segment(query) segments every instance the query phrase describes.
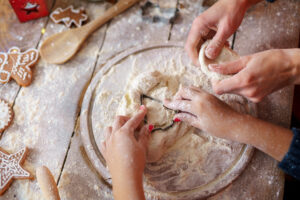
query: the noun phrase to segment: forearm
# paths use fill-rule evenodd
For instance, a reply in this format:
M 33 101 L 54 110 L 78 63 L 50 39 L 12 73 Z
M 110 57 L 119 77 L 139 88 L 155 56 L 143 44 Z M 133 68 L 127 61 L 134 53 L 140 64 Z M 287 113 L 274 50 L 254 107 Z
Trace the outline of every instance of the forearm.
M 293 136 L 292 131 L 270 123 L 263 121 L 248 115 L 242 115 L 240 121 L 239 125 L 233 128 L 233 140 L 243 143 L 249 144 L 255 147 L 269 155 L 275 159 L 281 161 L 288 150 L 292 140 Z
M 118 178 L 117 180 L 113 178 L 113 191 L 114 199 L 117 200 L 145 200 L 145 198 L 143 188 L 142 178 L 139 177 L 138 179 L 134 178 L 129 178 L 123 177 L 125 178 Z

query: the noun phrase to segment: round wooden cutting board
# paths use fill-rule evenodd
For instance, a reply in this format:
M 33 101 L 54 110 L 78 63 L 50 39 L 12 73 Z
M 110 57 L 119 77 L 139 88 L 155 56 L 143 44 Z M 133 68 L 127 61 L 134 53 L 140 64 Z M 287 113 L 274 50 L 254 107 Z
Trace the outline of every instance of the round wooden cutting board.
M 172 148 L 168 150 L 158 162 L 147 164 L 144 174 L 144 184 L 145 194 L 147 199 L 198 199 L 205 198 L 214 194 L 230 184 L 233 180 L 237 178 L 246 166 L 251 158 L 253 147 L 229 141 L 223 140 L 214 143 L 215 139 L 199 130 L 195 130 L 193 134 L 189 134 L 180 139 Z M 102 191 L 111 193 L 111 181 L 110 176 L 106 167 L 105 161 L 100 152 L 100 148 L 104 128 L 112 124 L 119 103 L 125 91 L 126 84 L 129 78 L 132 73 L 139 74 L 152 68 L 161 71 L 174 69 L 178 66 L 185 66 L 184 69 L 199 74 L 199 78 L 206 79 L 205 75 L 195 68 L 186 54 L 181 43 L 160 43 L 131 48 L 110 59 L 94 77 L 91 82 L 84 96 L 81 112 L 80 121 L 81 134 L 85 149 L 90 160 L 93 165 L 106 182 L 103 187 L 108 191 Z M 246 102 L 244 111 L 254 116 L 257 110 L 253 104 Z M 181 82 L 189 84 L 189 77 L 183 77 Z M 210 83 L 202 87 L 211 92 Z

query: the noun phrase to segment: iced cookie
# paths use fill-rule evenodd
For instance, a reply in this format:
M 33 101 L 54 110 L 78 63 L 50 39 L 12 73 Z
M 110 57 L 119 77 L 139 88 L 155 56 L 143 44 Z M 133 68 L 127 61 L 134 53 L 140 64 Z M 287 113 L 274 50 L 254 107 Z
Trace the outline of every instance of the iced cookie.
M 0 52 L 0 84 L 4 84 L 10 81 L 11 77 L 12 78 L 21 86 L 27 86 L 31 84 L 32 80 L 32 73 L 31 68 L 35 65 L 38 60 L 39 54 L 37 50 L 32 48 L 22 53 L 18 47 L 13 47 L 6 53 Z
M 0 133 L 1 133 L 10 126 L 11 123 L 13 119 L 13 111 L 12 109 L 7 102 L 1 99 L 0 100 Z
M 21 167 L 21 166 L 25 160 L 27 152 L 27 148 L 26 147 L 13 154 L 10 154 L 1 148 L 0 149 L 0 195 L 2 195 L 9 187 L 13 180 L 14 179 L 28 179 L 32 178 L 31 174 L 27 171 Z
M 50 17 L 55 23 L 59 23 L 63 22 L 66 26 L 70 28 L 73 23 L 76 27 L 81 27 L 84 21 L 85 21 L 89 18 L 88 17 L 85 13 L 85 11 L 83 7 L 82 7 L 78 9 L 74 9 L 72 5 L 64 9 L 60 8 L 60 7 L 51 13 Z

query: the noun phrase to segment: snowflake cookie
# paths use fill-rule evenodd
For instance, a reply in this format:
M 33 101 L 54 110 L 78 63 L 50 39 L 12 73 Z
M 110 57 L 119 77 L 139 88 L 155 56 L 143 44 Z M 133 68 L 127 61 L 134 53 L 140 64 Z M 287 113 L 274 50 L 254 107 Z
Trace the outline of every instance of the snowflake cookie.
M 8 128 L 11 123 L 13 119 L 13 111 L 12 109 L 7 102 L 1 99 L 0 100 L 0 133 L 1 133 L 7 128 Z

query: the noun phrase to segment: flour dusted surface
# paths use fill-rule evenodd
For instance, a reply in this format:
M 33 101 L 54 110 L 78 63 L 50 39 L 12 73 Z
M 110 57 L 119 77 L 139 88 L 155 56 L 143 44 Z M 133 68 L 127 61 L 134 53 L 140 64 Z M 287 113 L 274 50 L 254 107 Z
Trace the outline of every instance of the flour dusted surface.
M 140 94 L 143 92 L 152 97 L 161 101 L 166 98 L 172 98 L 180 87 L 192 85 L 200 87 L 209 92 L 212 93 L 210 81 L 200 68 L 193 66 L 187 56 L 183 53 L 183 49 L 175 48 L 167 48 L 158 50 L 150 50 L 130 56 L 115 64 L 102 76 L 95 90 L 95 100 L 91 114 L 93 134 L 97 145 L 100 146 L 103 139 L 103 129 L 107 126 L 111 126 L 114 118 L 117 114 L 130 115 L 135 112 L 137 112 L 140 105 Z M 160 147 L 151 149 L 157 155 L 161 153 L 158 157 L 156 162 L 151 162 L 146 165 L 144 184 L 145 192 L 149 199 L 159 196 L 163 199 L 169 199 L 168 192 L 183 192 L 193 190 L 202 190 L 201 188 L 211 188 L 212 183 L 220 181 L 220 177 L 230 171 L 240 158 L 244 151 L 244 145 L 220 139 L 215 138 L 206 133 L 188 126 L 183 123 L 178 123 L 177 126 L 180 124 L 187 127 L 187 131 L 182 134 L 175 134 L 178 132 L 154 132 L 152 140 L 152 147 Z M 161 126 L 167 123 L 174 115 L 164 110 L 159 116 L 155 114 L 162 107 L 159 103 L 145 100 L 149 111 L 149 119 L 152 118 L 153 122 Z M 239 111 L 249 113 L 249 108 L 247 104 L 247 100 L 235 95 L 224 95 L 218 97 Z M 168 145 L 163 145 L 172 140 Z M 139 92 L 132 92 L 134 90 Z M 175 198 L 180 199 L 179 196 Z

